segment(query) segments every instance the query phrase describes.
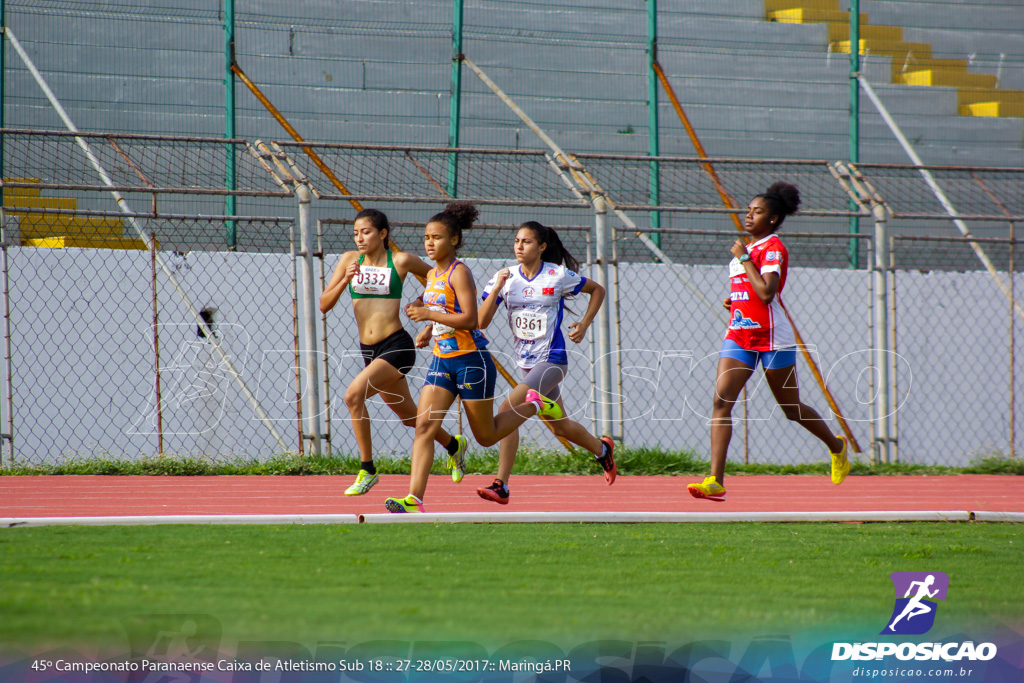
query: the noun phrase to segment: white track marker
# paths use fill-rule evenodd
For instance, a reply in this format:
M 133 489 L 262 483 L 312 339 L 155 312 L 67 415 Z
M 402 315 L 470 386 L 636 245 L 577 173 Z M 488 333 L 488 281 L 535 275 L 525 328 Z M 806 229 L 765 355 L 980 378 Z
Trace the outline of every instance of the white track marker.
M 0 526 L 9 528 L 26 527 L 79 525 L 90 526 L 147 525 L 187 524 L 230 525 L 256 524 L 260 525 L 281 524 L 358 524 L 359 518 L 353 514 L 274 514 L 269 515 L 172 515 L 72 517 L 0 518 Z
M 776 522 L 909 522 L 918 521 L 947 522 L 952 521 L 965 522 L 970 521 L 970 511 L 844 511 L 816 512 L 545 512 L 444 513 L 374 514 L 364 514 L 359 516 L 361 523 L 521 523 L 525 522 L 542 523 L 564 522 L 569 523 L 589 522 L 594 523 L 647 523 Z

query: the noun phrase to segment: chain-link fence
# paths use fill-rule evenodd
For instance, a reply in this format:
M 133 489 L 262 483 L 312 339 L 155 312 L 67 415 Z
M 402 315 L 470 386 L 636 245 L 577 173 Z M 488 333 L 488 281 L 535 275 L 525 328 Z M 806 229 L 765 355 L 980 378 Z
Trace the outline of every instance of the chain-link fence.
M 858 442 L 862 455 L 957 465 L 986 450 L 1017 453 L 1014 418 L 1021 301 L 1014 280 L 1012 225 L 1021 220 L 1024 170 L 931 169 L 965 219 L 994 233 L 1010 226 L 1009 239 L 921 238 L 903 229 L 904 224 L 948 227 L 952 221 L 917 169 L 823 162 L 658 158 L 664 181 L 660 202 L 652 206 L 644 189 L 651 158 L 584 154 L 569 162 L 541 152 L 232 141 L 104 134 L 74 135 L 4 130 L 4 329 L 9 351 L 0 398 L 8 462 L 47 462 L 67 456 L 177 454 L 215 459 L 240 455 L 258 458 L 307 447 L 314 423 L 336 453 L 355 450 L 342 395 L 360 366 L 351 314 L 344 305 L 310 323 L 305 310 L 350 244 L 352 217 L 364 202 L 389 213 L 398 245 L 416 252 L 423 223 L 449 200 L 448 172 L 458 169 L 459 197 L 477 202 L 482 216 L 462 252 L 480 287 L 511 260 L 515 227 L 530 218 L 556 227 L 589 276 L 607 285 L 610 322 L 606 341 L 595 324 L 584 343 L 572 349 L 566 403 L 578 420 L 633 445 L 707 452 L 707 429 L 718 349 L 725 331 L 728 250 L 738 236 L 734 219 L 749 198 L 777 178 L 799 184 L 805 203 L 782 231 L 792 266 L 784 296 L 803 348 L 798 364 L 803 399 Z M 820 443 L 785 421 L 760 377 L 749 384 L 732 452 L 752 462 L 805 462 L 825 459 Z M 407 454 L 412 436 L 385 407 L 372 406 L 376 450 Z M 498 360 L 515 376 L 510 334 L 497 322 L 487 332 Z M 558 448 L 539 421 L 524 428 L 525 441 Z M 237 173 L 235 188 L 224 187 L 223 172 L 230 151 Z M 605 354 L 612 359 L 611 383 L 606 387 L 597 367 Z M 426 361 L 425 351 L 410 379 L 415 394 Z M 853 216 L 872 234 L 846 232 Z M 310 210 L 298 200 L 302 186 L 312 189 Z M 319 283 L 306 285 L 299 271 L 308 265 Z M 655 210 L 666 219 L 658 232 L 650 227 Z M 568 303 L 577 315 L 586 308 L 583 300 Z M 110 181 L 103 182 L 85 147 Z M 223 215 L 232 198 L 238 213 Z M 599 198 L 612 210 L 598 213 Z
M 11 411 L 3 431 L 13 428 L 13 442 L 20 462 L 50 462 L 71 456 L 125 458 L 162 454 L 224 456 L 281 449 L 241 384 L 246 386 L 280 433 L 295 432 L 294 397 L 280 394 L 295 369 L 293 266 L 287 254 L 229 251 L 147 249 L 141 240 L 125 237 L 128 218 L 153 235 L 166 235 L 169 242 L 202 244 L 225 229 L 225 221 L 197 216 L 146 216 L 74 211 L 53 215 L 16 207 L 4 211 L 5 300 L 11 375 L 9 381 Z M 289 227 L 293 218 L 236 218 L 232 222 L 245 243 L 259 243 L 263 237 Z M 39 236 L 40 223 L 59 236 Z M 295 448 L 298 439 L 290 437 L 285 444 Z
M 993 261 L 1000 264 L 999 277 L 1011 293 L 1011 300 L 1005 296 L 998 281 L 977 266 L 976 256 L 962 239 L 900 236 L 892 238 L 892 332 L 896 357 L 892 379 L 895 399 L 895 441 L 901 462 L 932 462 L 935 453 L 953 452 L 975 456 L 997 455 L 1012 456 L 1020 453 L 1024 440 L 1017 425 L 1024 380 L 1022 337 L 1024 326 L 1012 303 L 1020 304 L 1023 280 L 1014 265 L 1015 250 L 1021 251 L 1012 240 L 988 239 L 976 241 Z

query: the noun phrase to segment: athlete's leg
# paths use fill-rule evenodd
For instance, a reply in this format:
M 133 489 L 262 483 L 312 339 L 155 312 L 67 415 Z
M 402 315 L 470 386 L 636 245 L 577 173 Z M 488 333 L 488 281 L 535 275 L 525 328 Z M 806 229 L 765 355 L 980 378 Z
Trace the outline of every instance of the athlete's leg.
M 557 436 L 586 449 L 596 456 L 600 456 L 602 452 L 602 441 L 590 432 L 581 424 L 566 417 L 556 420 L 549 420 L 553 433 Z M 556 401 L 562 410 L 563 415 L 567 415 L 562 396 L 559 396 Z
M 725 464 L 732 433 L 732 410 L 744 386 L 753 373 L 754 368 L 740 359 L 723 356 L 719 358 L 717 373 L 710 432 L 711 454 L 711 473 L 719 484 L 723 484 Z
M 489 447 L 515 431 L 531 417 L 537 414 L 539 408 L 533 403 L 520 403 L 496 415 L 493 414 L 493 398 L 471 400 L 464 399 L 463 402 L 472 431 L 476 440 L 484 447 Z
M 796 422 L 822 441 L 832 453 L 838 453 L 842 450 L 843 442 L 832 433 L 828 426 L 815 410 L 800 400 L 796 369 L 796 364 L 787 367 L 764 370 L 765 377 L 776 400 L 789 420 Z
M 402 377 L 387 387 L 380 388 L 381 398 L 401 420 L 404 425 L 410 427 L 415 427 L 417 422 L 417 407 L 411 396 L 406 377 Z M 453 438 L 442 426 L 438 430 L 435 441 L 447 449 Z
M 428 383 L 422 389 L 419 403 L 412 454 L 410 492 L 422 500 L 434 458 L 434 443 L 444 418 L 455 399 L 455 395 L 446 388 Z
M 514 465 L 519 444 L 519 437 L 518 428 L 501 439 L 499 446 L 499 458 L 497 478 L 507 485 Z M 499 414 L 510 409 L 514 405 L 523 404 L 526 393 L 530 387 L 522 383 L 517 385 L 499 407 Z
M 405 385 L 405 378 L 393 365 L 378 357 L 362 370 L 352 381 L 347 388 L 344 397 L 344 401 L 350 413 L 353 430 L 359 450 L 361 463 L 368 464 L 373 462 L 371 427 L 366 402 L 384 388 L 389 387 L 400 381 Z
M 557 402 L 562 411 L 563 418 L 547 421 L 555 435 L 587 449 L 596 456 L 600 456 L 603 451 L 601 440 L 589 432 L 583 425 L 568 418 L 562 398 L 561 389 L 561 383 L 567 374 L 567 366 L 544 362 L 537 365 L 529 371 L 523 379 L 523 383 L 537 391 L 543 396 L 553 399 Z

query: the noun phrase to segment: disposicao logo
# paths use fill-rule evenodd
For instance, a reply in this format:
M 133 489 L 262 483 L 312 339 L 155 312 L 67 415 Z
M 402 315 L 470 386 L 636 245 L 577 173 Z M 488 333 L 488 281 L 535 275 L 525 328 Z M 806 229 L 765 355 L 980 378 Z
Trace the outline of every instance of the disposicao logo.
M 918 635 L 926 633 L 933 627 L 938 606 L 937 600 L 945 601 L 949 584 L 949 577 L 944 572 L 895 572 L 890 575 L 896 594 L 895 606 L 886 627 L 882 630 L 880 634 Z
M 889 575 L 893 583 L 896 597 L 893 611 L 880 635 L 919 635 L 927 633 L 934 624 L 939 601 L 945 600 L 949 584 L 949 577 L 941 572 L 895 572 Z M 992 643 L 975 644 L 971 641 L 961 642 L 925 642 L 917 643 L 905 642 L 833 643 L 832 660 L 880 660 L 893 655 L 900 660 L 988 661 L 996 656 L 998 648 Z

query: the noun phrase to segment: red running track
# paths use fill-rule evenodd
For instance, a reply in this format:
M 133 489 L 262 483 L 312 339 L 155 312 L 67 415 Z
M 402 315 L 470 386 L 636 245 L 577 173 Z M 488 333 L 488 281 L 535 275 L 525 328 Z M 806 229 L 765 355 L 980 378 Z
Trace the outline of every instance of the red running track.
M 992 475 L 925 476 L 851 476 L 840 486 L 833 486 L 827 476 L 731 476 L 727 478 L 728 500 L 720 503 L 693 499 L 684 488 L 699 477 L 620 476 L 610 488 L 601 476 L 513 476 L 510 505 L 502 506 L 478 498 L 475 489 L 490 484 L 492 476 L 469 475 L 458 485 L 447 476 L 431 476 L 425 499 L 426 512 L 793 512 L 954 510 L 1000 512 L 1024 512 L 1024 477 Z M 379 484 L 363 497 L 346 497 L 343 492 L 354 476 L 62 476 L 0 476 L 0 517 L 59 517 L 280 514 L 353 514 L 384 513 L 383 499 L 407 494 L 408 475 L 382 475 Z

